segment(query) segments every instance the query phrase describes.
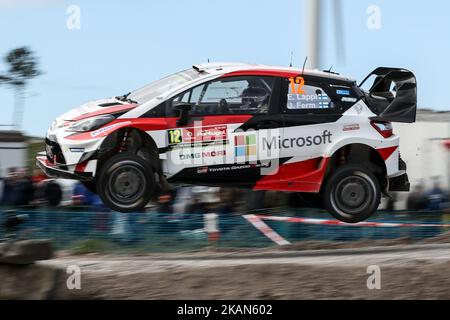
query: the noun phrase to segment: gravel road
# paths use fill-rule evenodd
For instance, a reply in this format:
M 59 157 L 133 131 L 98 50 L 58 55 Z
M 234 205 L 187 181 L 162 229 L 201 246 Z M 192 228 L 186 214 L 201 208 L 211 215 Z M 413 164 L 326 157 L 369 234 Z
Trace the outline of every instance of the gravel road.
M 238 253 L 198 253 L 178 255 L 173 254 L 136 256 L 89 255 L 77 256 L 62 256 L 52 260 L 40 262 L 39 266 L 64 270 L 64 276 L 60 276 L 51 295 L 56 298 L 115 299 L 358 299 L 450 299 L 450 245 L 435 245 L 402 246 L 371 248 L 331 250 L 246 252 Z M 67 290 L 65 269 L 71 265 L 78 265 L 81 271 L 81 290 Z M 369 290 L 367 286 L 368 273 L 366 268 L 375 264 L 381 269 L 381 289 Z

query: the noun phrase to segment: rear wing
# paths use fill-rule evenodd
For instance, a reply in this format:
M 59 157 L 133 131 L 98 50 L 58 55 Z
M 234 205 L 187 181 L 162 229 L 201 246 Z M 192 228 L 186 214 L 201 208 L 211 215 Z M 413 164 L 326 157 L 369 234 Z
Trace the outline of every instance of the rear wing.
M 365 92 L 367 104 L 376 115 L 378 119 L 395 122 L 412 123 L 416 121 L 417 101 L 417 86 L 416 79 L 413 73 L 405 69 L 381 67 L 376 69 L 365 78 L 358 87 L 361 87 L 370 77 L 375 76 L 375 79 L 369 91 Z

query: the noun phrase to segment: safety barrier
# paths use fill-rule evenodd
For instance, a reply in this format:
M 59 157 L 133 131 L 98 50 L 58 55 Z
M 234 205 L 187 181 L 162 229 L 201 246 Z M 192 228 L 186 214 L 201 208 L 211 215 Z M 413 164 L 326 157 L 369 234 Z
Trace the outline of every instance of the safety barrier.
M 309 218 L 291 217 L 275 216 L 257 215 L 251 214 L 253 215 L 243 215 L 250 223 L 270 240 L 279 245 L 287 245 L 291 243 L 285 239 L 266 224 L 263 220 L 268 220 L 281 222 L 298 223 L 309 225 L 336 226 L 353 227 L 392 228 L 426 228 L 424 229 L 432 228 L 445 229 L 450 228 L 450 224 L 444 223 L 435 223 L 393 222 L 385 222 L 367 221 L 351 224 L 346 223 L 336 220 L 323 219 Z
M 254 212 L 253 222 L 257 222 L 258 228 L 248 221 L 248 216 L 236 214 L 217 215 L 217 234 L 210 238 L 204 228 L 205 224 L 203 215 L 195 214 L 167 214 L 155 212 L 125 214 L 114 212 L 56 210 L 18 210 L 17 214 L 28 214 L 28 220 L 21 226 L 19 235 L 24 238 L 51 238 L 56 249 L 70 249 L 79 252 L 104 251 L 111 252 L 173 252 L 204 249 L 209 246 L 220 248 L 259 248 L 271 246 L 273 243 L 284 244 L 300 241 L 324 241 L 337 242 L 363 240 L 397 239 L 401 238 L 417 240 L 433 237 L 449 231 L 450 215 L 424 212 L 418 213 L 377 213 L 370 221 L 356 225 L 344 224 L 334 220 L 330 220 L 328 215 L 322 211 L 300 210 L 278 208 L 271 210 Z M 6 231 L 0 228 L 0 239 Z M 268 232 L 273 232 L 270 238 L 264 236 Z M 0 209 L 0 221 L 3 215 Z M 265 229 L 265 233 L 259 230 Z

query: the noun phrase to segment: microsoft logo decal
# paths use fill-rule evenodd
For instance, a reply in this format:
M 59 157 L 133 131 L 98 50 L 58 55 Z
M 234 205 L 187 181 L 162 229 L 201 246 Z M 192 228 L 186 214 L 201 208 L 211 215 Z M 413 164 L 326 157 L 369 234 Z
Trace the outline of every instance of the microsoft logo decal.
M 235 156 L 237 157 L 252 156 L 256 156 L 257 154 L 256 139 L 256 135 L 255 134 L 251 134 L 249 135 L 241 135 L 235 136 Z

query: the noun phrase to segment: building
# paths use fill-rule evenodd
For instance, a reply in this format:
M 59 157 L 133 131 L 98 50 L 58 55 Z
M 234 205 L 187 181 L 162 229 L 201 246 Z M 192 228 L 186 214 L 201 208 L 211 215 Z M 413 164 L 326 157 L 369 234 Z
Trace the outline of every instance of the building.
M 448 141 L 450 141 L 450 112 L 439 112 L 428 110 L 419 110 L 417 116 L 417 122 L 413 124 L 408 124 L 394 123 L 394 130 L 395 134 L 399 135 L 401 140 L 400 145 L 400 149 L 402 157 L 408 165 L 408 172 L 412 185 L 423 183 L 429 188 L 432 184 L 433 179 L 438 177 L 443 187 L 450 189 L 450 154 L 448 146 Z
M 11 131 L 0 131 L 0 177 L 4 177 L 7 173 L 7 169 L 13 167 L 25 167 L 27 162 L 27 151 L 28 145 L 27 138 L 21 132 L 17 131 Z
M 427 189 L 431 188 L 435 180 L 440 181 L 441 187 L 450 191 L 450 112 L 441 112 L 423 109 L 418 111 L 416 123 L 410 124 L 394 123 L 394 133 L 400 136 L 400 150 L 402 158 L 407 164 L 407 169 L 412 189 L 421 184 Z M 396 209 L 405 209 L 406 205 L 407 194 L 401 192 L 397 198 Z

